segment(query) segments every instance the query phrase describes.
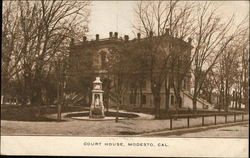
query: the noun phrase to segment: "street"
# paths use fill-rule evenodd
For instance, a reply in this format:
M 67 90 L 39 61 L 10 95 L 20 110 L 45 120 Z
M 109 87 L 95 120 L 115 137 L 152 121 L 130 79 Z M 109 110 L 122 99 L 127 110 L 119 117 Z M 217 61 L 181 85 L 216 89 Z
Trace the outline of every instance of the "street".
M 174 137 L 178 136 L 185 137 L 218 137 L 222 138 L 223 137 L 227 137 L 248 138 L 249 133 L 248 128 L 248 123 L 246 123 L 246 124 L 234 126 L 218 128 L 216 129 L 212 129 L 198 132 L 188 133 L 177 135 L 172 135 L 168 137 Z

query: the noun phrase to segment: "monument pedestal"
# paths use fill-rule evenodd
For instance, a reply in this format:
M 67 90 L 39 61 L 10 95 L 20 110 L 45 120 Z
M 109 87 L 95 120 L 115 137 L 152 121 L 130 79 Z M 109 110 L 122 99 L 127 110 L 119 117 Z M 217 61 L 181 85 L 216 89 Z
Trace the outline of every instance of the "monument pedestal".
M 103 97 L 103 93 L 104 91 L 102 89 L 102 82 L 100 81 L 100 77 L 96 77 L 96 79 L 93 83 L 92 97 L 92 101 L 90 109 L 89 117 L 92 118 L 103 118 L 105 117 L 104 112 Z

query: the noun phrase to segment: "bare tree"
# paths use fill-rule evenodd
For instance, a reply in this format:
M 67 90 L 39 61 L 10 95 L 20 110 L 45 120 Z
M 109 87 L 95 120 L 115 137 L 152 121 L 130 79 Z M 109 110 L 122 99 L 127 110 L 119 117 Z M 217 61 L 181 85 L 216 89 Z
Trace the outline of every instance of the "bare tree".
M 193 109 L 196 109 L 197 99 L 199 95 L 201 88 L 208 73 L 209 73 L 216 63 L 221 54 L 225 51 L 227 47 L 230 43 L 237 35 L 242 29 L 236 26 L 236 30 L 232 30 L 234 17 L 233 15 L 229 20 L 225 21 L 222 17 L 218 15 L 216 11 L 220 8 L 215 6 L 213 2 L 200 2 L 197 8 L 196 23 L 197 27 L 196 31 L 194 35 L 194 40 L 193 44 L 195 48 L 194 51 L 194 60 L 193 64 L 194 84 L 193 105 Z
M 230 92 L 232 87 L 235 83 L 236 79 L 235 76 L 237 76 L 238 72 L 237 73 L 237 68 L 239 65 L 239 59 L 237 59 L 238 53 L 236 48 L 232 46 L 228 46 L 228 47 L 223 53 L 218 60 L 219 64 L 217 74 L 219 80 L 218 85 L 219 90 L 218 90 L 220 95 L 219 98 L 219 104 L 220 108 L 219 109 L 223 108 L 223 109 L 227 110 L 230 103 Z
M 116 118 L 116 122 L 118 122 L 118 116 L 119 110 L 122 104 L 123 104 L 123 100 L 125 92 L 128 90 L 129 84 L 131 66 L 132 66 L 130 59 L 130 56 L 132 52 L 130 52 L 129 45 L 127 41 L 124 41 L 124 42 L 119 49 L 115 48 L 110 49 L 109 53 L 107 56 L 108 62 L 107 64 L 108 68 L 108 72 L 112 79 L 112 83 L 111 84 L 109 93 L 110 95 L 109 97 L 116 102 L 116 111 L 117 109 Z
M 231 42 L 218 59 L 218 61 L 213 68 L 213 72 L 212 74 L 213 78 L 212 80 L 216 83 L 217 91 L 219 92 L 218 99 L 218 107 L 220 111 L 222 109 L 227 110 L 229 105 L 231 104 L 231 101 L 233 101 L 233 105 L 231 105 L 235 108 L 241 108 L 241 104 L 243 101 L 246 105 L 245 99 L 249 97 L 244 95 L 248 92 L 244 92 L 248 89 L 248 86 L 244 84 L 247 82 L 247 78 L 248 76 L 246 74 L 248 70 L 248 67 L 246 63 L 248 63 L 247 53 L 248 46 L 247 41 L 250 39 L 246 36 L 248 31 L 249 30 L 246 30 L 241 33 Z
M 243 89 L 243 103 L 245 104 L 246 108 L 246 110 L 249 110 L 249 32 L 245 35 L 248 35 L 248 38 L 244 38 L 245 40 L 245 41 L 242 46 L 241 53 L 242 51 L 242 69 L 243 79 L 242 83 Z
M 173 85 L 175 87 L 175 95 L 180 96 L 181 83 L 187 73 L 183 73 L 182 75 L 170 75 L 170 74 L 176 73 L 177 69 L 173 67 L 177 65 L 169 61 L 171 56 L 171 61 L 175 60 L 178 61 L 181 57 L 180 53 L 175 52 L 182 52 L 183 50 L 175 48 L 180 46 L 172 44 L 173 47 L 169 47 L 167 55 L 162 46 L 164 39 L 163 35 L 165 34 L 178 38 L 183 39 L 192 34 L 193 30 L 194 31 L 192 23 L 193 22 L 192 15 L 194 7 L 193 3 L 186 2 L 180 3 L 177 1 L 139 1 L 135 9 L 135 13 L 139 23 L 133 25 L 136 31 L 140 32 L 144 35 L 153 37 L 153 31 L 158 39 L 152 38 L 149 43 L 145 44 L 145 50 L 149 52 L 148 55 L 151 61 L 150 64 L 149 73 L 151 85 L 151 90 L 154 97 L 154 101 L 156 114 L 156 118 L 159 117 L 160 105 L 160 90 L 164 81 L 168 75 L 171 79 L 168 81 L 172 81 L 174 76 L 177 81 L 176 84 L 180 84 L 178 86 L 173 82 L 167 85 Z M 180 69 L 184 70 L 183 72 L 189 72 L 185 69 L 190 69 L 190 62 L 186 62 L 185 67 L 179 68 Z M 170 86 L 165 86 L 165 91 L 169 93 Z M 168 101 L 166 101 L 166 109 L 168 109 Z M 175 39 L 172 41 L 168 41 L 171 43 L 178 40 Z M 168 67 L 172 64 L 172 68 Z M 170 96 L 167 93 L 166 96 Z M 185 59 L 190 59 L 189 57 Z M 178 105 L 180 102 L 178 100 Z
M 193 18 L 192 20 L 192 15 L 194 7 L 194 4 L 189 2 L 182 2 L 176 1 L 170 0 L 172 1 L 142 1 L 138 2 L 135 9 L 134 8 L 135 14 L 138 20 L 138 23 L 134 24 L 133 25 L 134 29 L 139 32 L 141 32 L 142 35 L 149 36 L 150 31 L 152 31 L 158 36 L 165 34 L 165 30 L 168 28 L 171 36 L 180 38 L 184 38 L 188 36 L 193 32 L 192 26 Z
M 237 39 L 237 41 L 234 49 L 237 51 L 237 56 L 235 60 L 238 60 L 239 63 L 236 72 L 237 70 L 237 74 L 235 76 L 236 80 L 235 85 L 235 91 L 237 95 L 235 97 L 235 104 L 238 104 L 240 109 L 241 107 L 242 109 L 241 104 L 243 103 L 245 104 L 247 111 L 248 109 L 248 92 L 249 94 L 248 87 L 248 78 L 249 66 L 248 68 L 249 60 L 248 56 L 249 48 L 249 30 L 247 29 L 241 33 Z
M 201 89 L 202 95 L 201 97 L 206 100 L 210 103 L 212 104 L 214 103 L 212 99 L 214 96 L 214 91 L 215 91 L 217 87 L 216 86 L 216 81 L 214 79 L 214 68 L 209 72 L 207 73 L 209 74 L 207 74 L 202 87 Z
M 2 78 L 1 90 L 2 96 L 4 92 L 6 87 L 8 87 L 9 82 L 13 77 L 17 73 L 21 70 L 19 65 L 17 64 L 20 62 L 21 56 L 20 52 L 15 51 L 20 49 L 20 42 L 17 41 L 20 37 L 20 30 L 18 22 L 18 13 L 12 13 L 14 12 L 12 11 L 17 9 L 15 5 L 11 5 L 15 2 L 10 1 L 8 2 L 4 2 L 3 7 L 3 14 L 2 19 L 3 17 L 2 30 L 2 40 L 3 38 L 2 45 L 2 52 L 3 50 L 2 56 L 2 60 L 1 64 L 2 72 L 1 78 Z
M 14 9 L 8 14 L 8 8 L 4 14 L 5 15 L 11 14 L 11 16 L 15 21 L 15 23 L 5 22 L 14 26 L 6 28 L 8 29 L 16 27 L 15 31 L 11 33 L 17 37 L 13 37 L 11 41 L 15 47 L 11 47 L 12 49 L 14 59 L 10 61 L 14 66 L 17 59 L 19 60 L 14 72 L 18 72 L 13 76 L 18 80 L 20 85 L 22 85 L 22 97 L 24 105 L 27 101 L 28 96 L 33 104 L 41 104 L 41 96 L 43 84 L 49 74 L 53 72 L 53 67 L 52 63 L 56 61 L 58 55 L 67 52 L 65 48 L 67 47 L 70 37 L 76 37 L 84 33 L 84 27 L 88 22 L 89 11 L 88 7 L 90 3 L 83 1 L 71 1 L 73 2 L 65 1 L 17 1 L 13 2 L 4 2 L 7 8 L 11 6 Z M 4 38 L 3 41 L 7 41 L 9 39 Z M 4 32 L 9 33 L 9 30 Z M 5 36 L 9 38 L 9 35 Z M 4 52 L 8 53 L 9 51 Z

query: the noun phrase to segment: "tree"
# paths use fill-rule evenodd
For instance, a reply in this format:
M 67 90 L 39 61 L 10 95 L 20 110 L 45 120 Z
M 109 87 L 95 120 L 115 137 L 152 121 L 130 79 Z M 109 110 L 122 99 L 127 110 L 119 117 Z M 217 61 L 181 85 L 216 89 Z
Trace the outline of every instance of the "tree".
M 250 39 L 247 37 L 248 31 L 247 29 L 236 36 L 235 39 L 230 42 L 227 47 L 222 53 L 218 59 L 218 61 L 215 65 L 212 70 L 213 80 L 216 84 L 217 90 L 219 93 L 219 111 L 222 107 L 222 109 L 227 110 L 229 105 L 231 104 L 231 100 L 233 100 L 233 107 L 236 108 L 241 106 L 242 96 L 244 90 L 242 89 L 246 89 L 249 87 L 244 85 L 245 81 L 245 74 L 248 68 L 245 64 L 249 61 L 246 57 L 247 55 L 245 51 L 247 51 L 247 41 Z
M 230 92 L 232 87 L 235 83 L 236 79 L 235 76 L 237 76 L 237 67 L 239 66 L 239 62 L 237 58 L 238 54 L 237 49 L 235 49 L 235 46 L 228 46 L 228 48 L 226 49 L 218 60 L 218 69 L 220 69 L 216 72 L 218 77 L 217 80 L 218 90 L 220 95 L 219 96 L 219 110 L 222 108 L 226 110 L 227 110 L 230 103 Z
M 17 6 L 12 4 L 15 2 L 10 1 L 8 2 L 4 2 L 3 7 L 3 12 L 2 19 L 3 17 L 2 30 L 2 40 L 3 38 L 2 45 L 2 52 L 3 50 L 1 61 L 1 68 L 2 72 L 1 79 L 1 90 L 2 100 L 9 87 L 10 89 L 9 84 L 13 78 L 16 74 L 17 73 L 21 71 L 20 66 L 17 64 L 20 62 L 21 56 L 20 52 L 16 52 L 14 51 L 20 48 L 20 42 L 19 44 L 18 40 L 20 37 L 20 32 L 18 17 L 18 13 L 15 13 L 12 11 L 17 9 Z
M 5 22 L 8 27 L 4 27 L 5 35 L 3 41 L 8 41 L 10 36 L 10 43 L 16 47 L 9 46 L 13 51 L 6 50 L 5 54 L 10 53 L 13 58 L 9 63 L 18 63 L 15 68 L 13 77 L 17 79 L 22 88 L 21 96 L 23 105 L 26 104 L 28 97 L 33 104 L 41 105 L 42 101 L 42 97 L 43 85 L 50 73 L 53 73 L 53 65 L 52 63 L 56 61 L 59 54 L 63 54 L 63 56 L 67 56 L 67 51 L 65 51 L 70 38 L 75 36 L 79 38 L 84 32 L 84 27 L 88 22 L 89 11 L 88 7 L 90 3 L 83 1 L 76 1 L 72 2 L 66 1 L 19 1 L 11 2 L 5 1 L 5 7 L 8 8 L 3 14 L 14 19 Z
M 243 102 L 245 105 L 246 106 L 246 110 L 249 110 L 249 53 L 248 55 L 249 51 L 249 32 L 245 32 L 247 33 L 244 35 L 248 35 L 248 39 L 247 37 L 243 39 L 244 41 L 241 48 L 242 57 L 241 62 L 242 60 L 242 70 L 243 78 L 242 82 L 243 92 Z
M 209 74 L 207 74 L 201 89 L 203 95 L 202 97 L 210 103 L 213 104 L 212 99 L 212 98 L 214 94 L 215 89 L 216 91 L 216 83 L 215 83 L 216 81 L 214 79 L 214 69 L 213 69 L 209 72 L 207 73 Z
M 163 35 L 165 35 L 177 38 L 184 39 L 191 35 L 193 31 L 192 26 L 193 21 L 192 16 L 194 4 L 188 2 L 180 3 L 177 1 L 155 1 L 145 2 L 139 1 L 135 9 L 135 13 L 138 19 L 139 25 L 133 25 L 136 30 L 147 36 L 147 37 L 153 37 L 153 31 L 158 38 L 151 38 L 152 40 L 149 38 L 148 42 L 144 46 L 147 53 L 149 64 L 149 71 L 148 75 L 150 76 L 151 88 L 154 100 L 156 118 L 159 118 L 160 108 L 160 90 L 163 83 L 168 76 L 169 76 L 171 83 L 165 86 L 166 96 L 169 96 L 170 90 L 170 85 L 174 87 L 176 98 L 177 96 L 177 107 L 179 107 L 181 103 L 180 98 L 181 84 L 187 73 L 176 73 L 176 71 L 185 70 L 182 72 L 188 72 L 191 64 L 190 60 L 186 61 L 186 63 L 182 66 L 178 63 L 179 68 L 175 68 L 176 64 L 172 61 L 179 61 L 184 59 L 180 52 L 187 51 L 179 48 L 176 49 L 181 42 L 177 44 L 173 44 L 173 42 L 178 40 L 171 38 L 173 41 L 168 41 L 172 46 L 168 45 L 168 50 L 167 54 L 162 46 L 164 39 Z M 168 100 L 166 104 L 166 110 L 169 107 Z M 179 75 L 169 75 L 174 73 Z M 174 79 L 178 82 L 172 82 Z M 187 52 L 184 56 L 188 54 L 191 54 Z M 185 59 L 191 59 L 189 57 Z
M 129 86 L 130 72 L 131 65 L 130 56 L 131 53 L 129 47 L 128 41 L 124 41 L 122 46 L 121 44 L 119 48 L 114 48 L 110 49 L 109 53 L 107 57 L 108 57 L 108 74 L 112 75 L 112 81 L 110 89 L 110 97 L 116 102 L 117 106 L 116 105 L 117 111 L 116 118 L 116 122 L 118 122 L 118 117 L 119 109 L 123 102 L 123 97 Z
M 196 18 L 195 24 L 197 28 L 194 35 L 194 40 L 193 44 L 195 48 L 194 49 L 194 60 L 192 68 L 194 77 L 194 83 L 193 106 L 194 111 L 197 107 L 197 99 L 205 79 L 207 75 L 215 65 L 218 59 L 224 51 L 226 51 L 227 47 L 230 43 L 242 29 L 239 27 L 241 24 L 234 30 L 232 29 L 234 17 L 233 16 L 228 20 L 224 21 L 224 19 L 215 12 L 220 8 L 214 6 L 214 2 L 199 2 L 202 3 L 198 5 L 196 13 L 197 13 Z
M 76 104 L 80 103 L 81 104 L 86 104 L 88 99 L 90 104 L 91 102 L 91 97 L 92 83 L 95 77 L 94 74 L 94 69 L 95 69 L 92 63 L 93 56 L 93 52 L 86 47 L 85 47 L 83 42 L 83 44 L 84 48 L 80 50 L 76 50 L 74 45 L 74 41 L 72 38 L 72 41 L 70 45 L 70 50 L 69 55 L 67 61 L 67 67 L 66 71 L 67 77 L 67 81 L 66 79 L 67 84 L 66 88 L 67 94 L 72 96 L 70 101 L 69 102 Z
M 248 75 L 247 75 L 249 70 L 248 69 L 249 58 L 248 57 L 249 47 L 248 42 L 249 44 L 249 31 L 247 28 L 246 30 L 241 32 L 238 37 L 235 41 L 234 44 L 234 48 L 231 50 L 235 50 L 237 53 L 237 54 L 234 60 L 237 60 L 238 64 L 239 65 L 235 68 L 234 68 L 236 72 L 234 77 L 235 79 L 234 85 L 233 86 L 234 90 L 237 95 L 235 95 L 235 102 L 236 106 L 238 104 L 239 106 L 237 107 L 242 108 L 240 104 L 244 103 L 246 107 L 246 111 L 248 108 Z

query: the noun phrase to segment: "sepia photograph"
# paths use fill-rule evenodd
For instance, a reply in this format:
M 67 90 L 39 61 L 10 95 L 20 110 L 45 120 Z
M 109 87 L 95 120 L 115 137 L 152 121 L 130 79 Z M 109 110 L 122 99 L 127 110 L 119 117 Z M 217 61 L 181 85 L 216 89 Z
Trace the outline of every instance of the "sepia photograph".
M 154 1 L 125 1 L 53 0 L 18 0 L 14 1 L 3 0 L 2 6 L 1 73 L 1 155 L 46 155 L 69 156 L 153 156 L 165 157 L 169 156 L 182 157 L 247 157 L 249 152 L 248 148 L 249 130 L 249 1 L 182 1 L 176 0 Z

